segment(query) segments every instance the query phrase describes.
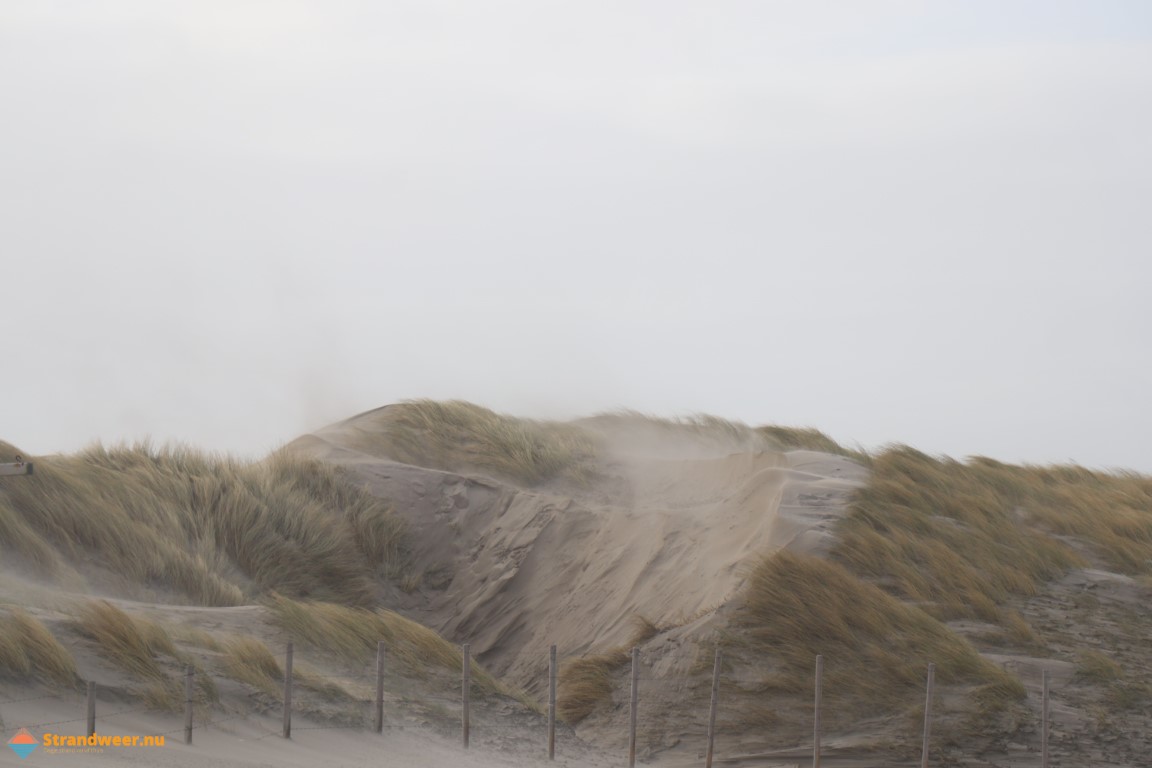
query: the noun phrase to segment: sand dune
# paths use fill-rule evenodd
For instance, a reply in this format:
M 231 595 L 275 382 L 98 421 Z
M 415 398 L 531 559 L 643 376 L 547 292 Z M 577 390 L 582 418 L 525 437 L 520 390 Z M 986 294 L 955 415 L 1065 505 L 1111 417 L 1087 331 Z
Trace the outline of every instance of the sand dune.
M 626 643 L 639 615 L 662 627 L 705 619 L 735 595 L 755 559 L 786 546 L 816 552 L 828 547 L 829 528 L 842 513 L 847 496 L 862 481 L 864 470 L 843 457 L 807 451 L 780 452 L 764 446 L 687 439 L 674 435 L 640 435 L 598 425 L 606 446 L 596 478 L 583 487 L 567 483 L 529 489 L 475 473 L 466 474 L 416 467 L 356 450 L 375 413 L 323 429 L 293 444 L 293 449 L 350 467 L 372 492 L 391 500 L 412 526 L 414 559 L 427 567 L 423 585 L 407 607 L 421 620 L 455 640 L 470 642 L 488 667 L 531 689 L 538 683 L 548 644 L 558 644 L 563 656 Z

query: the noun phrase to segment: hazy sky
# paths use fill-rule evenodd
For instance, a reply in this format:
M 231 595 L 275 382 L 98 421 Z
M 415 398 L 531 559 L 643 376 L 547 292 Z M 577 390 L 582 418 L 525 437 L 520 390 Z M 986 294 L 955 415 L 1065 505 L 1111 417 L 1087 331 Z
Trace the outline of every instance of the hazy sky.
M 411 0 L 392 2 L 2 0 L 0 7 L 0 437 L 36 454 L 146 436 L 254 456 L 314 427 L 402 398 L 455 396 L 521 415 L 568 417 L 621 406 L 667 415 L 707 412 L 750 422 L 815 425 L 846 443 L 908 442 L 929 452 L 1152 469 L 1152 301 L 1152 2 L 1099 0 L 887 1 Z

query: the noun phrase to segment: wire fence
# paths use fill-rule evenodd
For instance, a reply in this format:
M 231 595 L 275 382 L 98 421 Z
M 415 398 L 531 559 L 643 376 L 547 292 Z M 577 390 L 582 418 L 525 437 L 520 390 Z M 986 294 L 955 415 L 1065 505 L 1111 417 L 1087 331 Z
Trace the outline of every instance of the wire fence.
M 458 688 L 450 694 L 423 693 L 411 696 L 387 691 L 385 645 L 380 642 L 374 673 L 333 676 L 317 682 L 315 673 L 308 672 L 309 683 L 374 683 L 374 696 L 356 696 L 341 688 L 341 705 L 353 705 L 339 721 L 319 722 L 312 720 L 294 727 L 293 714 L 302 714 L 294 708 L 295 688 L 303 683 L 293 666 L 293 643 L 287 644 L 280 702 L 281 728 L 273 730 L 247 719 L 247 726 L 260 732 L 256 740 L 272 738 L 291 740 L 293 732 L 336 730 L 385 732 L 413 728 L 411 713 L 432 713 L 457 721 L 462 748 L 469 748 L 473 725 L 472 708 L 474 690 L 470 648 L 466 643 L 461 649 L 463 661 Z M 94 737 L 98 723 L 108 725 L 112 719 L 134 714 L 156 713 L 155 705 L 139 704 L 132 706 L 98 700 L 98 685 L 88 681 L 86 694 L 63 694 L 52 692 L 0 701 L 0 708 L 51 700 L 85 708 L 86 716 L 25 724 L 18 730 L 32 732 L 85 722 L 85 737 Z M 523 708 L 510 708 L 495 717 L 489 713 L 482 725 L 484 731 L 516 730 L 534 734 L 548 758 L 555 759 L 557 740 L 557 687 L 559 676 L 555 645 L 549 649 L 546 708 L 543 714 Z M 701 686 L 701 678 L 644 675 L 638 647 L 628 655 L 631 664 L 628 682 L 628 766 L 634 768 L 637 757 L 637 732 L 642 720 L 644 692 L 678 693 L 685 705 Z M 199 679 L 208 675 L 189 664 L 184 671 L 183 725 L 152 734 L 147 738 L 159 738 L 161 746 L 167 739 L 181 735 L 183 743 L 193 745 L 195 732 L 237 724 L 237 715 L 215 711 L 195 695 Z M 812 737 L 810 747 L 765 753 L 759 757 L 800 758 L 806 762 L 810 753 L 812 768 L 820 768 L 822 758 L 823 656 L 815 656 L 812 685 Z M 714 660 L 704 739 L 700 750 L 705 768 L 712 768 L 716 748 L 717 715 L 724 702 L 723 655 L 717 649 Z M 920 767 L 928 768 L 932 741 L 935 664 L 926 668 Z M 1041 685 L 1041 768 L 1049 768 L 1050 710 L 1048 673 L 1043 671 Z M 393 713 L 407 713 L 409 722 L 389 722 L 384 703 L 392 704 Z M 0 718 L 0 732 L 11 732 Z M 102 708 L 113 703 L 111 713 Z

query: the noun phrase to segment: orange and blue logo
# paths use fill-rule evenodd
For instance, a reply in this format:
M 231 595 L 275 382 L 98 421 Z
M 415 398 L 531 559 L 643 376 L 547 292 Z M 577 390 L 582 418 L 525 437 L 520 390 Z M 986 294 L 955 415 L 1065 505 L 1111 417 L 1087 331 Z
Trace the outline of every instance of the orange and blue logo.
M 7 743 L 16 753 L 21 759 L 25 758 L 35 750 L 39 743 L 35 737 L 25 728 L 21 728 Z

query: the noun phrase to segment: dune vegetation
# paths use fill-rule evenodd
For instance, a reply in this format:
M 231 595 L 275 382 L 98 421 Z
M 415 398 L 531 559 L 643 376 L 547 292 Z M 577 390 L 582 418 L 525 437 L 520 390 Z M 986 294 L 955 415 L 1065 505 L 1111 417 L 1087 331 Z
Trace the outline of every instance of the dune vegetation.
M 1132 473 L 1104 473 L 1073 466 L 1014 466 L 979 457 L 964 461 L 932 457 L 905 446 L 893 446 L 870 457 L 870 480 L 854 494 L 829 560 L 780 552 L 757 565 L 749 581 L 736 631 L 728 638 L 768 669 L 762 690 L 798 694 L 810 691 L 813 655 L 825 653 L 827 685 L 852 695 L 830 700 L 832 717 L 863 707 L 877 713 L 907 708 L 921 687 L 927 662 L 935 662 L 940 683 L 964 685 L 969 692 L 969 724 L 978 728 L 1023 696 L 1023 686 L 1009 673 L 981 659 L 975 647 L 944 623 L 959 619 L 974 619 L 1002 627 L 997 641 L 1035 650 L 1044 644 L 1015 607 L 1073 568 L 1096 564 L 1137 577 L 1152 569 L 1152 478 Z M 1084 651 L 1077 667 L 1082 678 L 1111 680 L 1117 673 L 1115 664 L 1098 652 Z
M 244 462 L 179 447 L 156 448 L 144 443 L 114 448 L 94 446 L 75 455 L 37 458 L 35 474 L 0 489 L 0 537 L 5 555 L 42 577 L 67 575 L 79 563 L 90 563 L 88 576 L 121 594 L 164 597 L 204 605 L 240 605 L 269 590 L 354 604 L 374 604 L 381 579 L 398 575 L 403 566 L 403 526 L 387 505 L 346 480 L 337 468 L 279 451 L 260 462 Z
M 20 609 L 13 609 L 0 616 L 0 677 L 22 681 L 39 680 L 69 686 L 75 685 L 78 680 L 75 661 L 71 652 L 60 643 L 43 623 Z
M 803 702 L 810 694 L 813 657 L 824 654 L 826 686 L 842 694 L 827 698 L 829 724 L 869 715 L 908 713 L 919 705 L 926 665 L 935 662 L 939 684 L 972 716 L 995 716 L 1017 705 L 1025 693 L 1021 681 L 980 655 L 982 642 L 1039 650 L 1045 642 L 1021 615 L 1021 604 L 1073 568 L 1093 566 L 1152 580 L 1152 478 L 1140 474 L 1098 472 L 1075 466 L 1015 466 L 980 457 L 959 461 L 896 445 L 872 454 L 846 449 L 815 428 L 745 425 L 716 418 L 658 419 L 632 412 L 609 413 L 567 423 L 512 418 L 469 403 L 420 400 L 381 409 L 359 417 L 353 447 L 373 455 L 436 469 L 478 472 L 529 488 L 555 482 L 569 494 L 597 480 L 619 436 L 644 432 L 638 446 L 685 439 L 707 450 L 816 450 L 847 456 L 869 467 L 869 479 L 852 497 L 827 559 L 781 551 L 749 565 L 747 583 L 720 641 L 753 682 L 744 686 L 743 726 L 762 727 L 785 710 L 765 702 Z M 264 605 L 262 617 L 281 633 L 345 666 L 368 665 L 383 639 L 390 659 L 406 676 L 453 678 L 462 663 L 460 650 L 435 632 L 383 607 L 385 597 L 415 582 L 420 570 L 408 562 L 405 525 L 384 500 L 372 496 L 342 469 L 283 450 L 260 461 L 242 461 L 175 446 L 158 448 L 142 443 L 36 459 L 36 474 L 0 486 L 0 556 L 19 571 L 131 598 L 209 606 Z M 196 658 L 274 698 L 280 696 L 281 666 L 262 639 L 251 636 L 216 637 L 192 626 L 164 628 L 104 601 L 79 603 L 69 628 L 105 660 L 145 685 L 144 699 L 163 708 L 178 700 L 173 670 Z M 44 624 L 16 608 L 0 613 L 0 678 L 75 684 L 75 658 Z M 626 678 L 628 645 L 565 661 L 559 675 L 559 712 L 571 724 L 605 708 Z M 1117 697 L 1143 706 L 1148 690 L 1121 677 L 1116 660 L 1087 647 L 1074 656 L 1078 679 L 1108 684 Z M 528 700 L 474 665 L 476 693 L 500 693 Z M 664 631 L 649 621 L 637 620 L 636 645 Z M 313 687 L 337 693 L 316 674 Z M 962 623 L 998 632 L 957 630 Z
M 821 558 L 783 551 L 766 558 L 753 569 L 730 642 L 742 652 L 767 664 L 760 690 L 805 695 L 811 690 L 814 656 L 825 655 L 825 682 L 837 695 L 828 697 L 830 716 L 868 710 L 877 713 L 905 708 L 917 701 L 916 691 L 922 690 L 928 663 L 935 663 L 939 683 L 976 686 L 983 698 L 1003 704 L 1023 698 L 1024 690 L 1018 679 L 982 657 L 974 646 L 920 608 L 901 601 L 856 576 L 841 565 Z
M 304 602 L 273 595 L 269 603 L 274 623 L 291 636 L 314 648 L 323 650 L 351 663 L 365 664 L 376 656 L 379 641 L 384 641 L 389 663 L 399 663 L 409 675 L 424 676 L 431 668 L 458 674 L 463 664 L 461 649 L 430 629 L 387 609 L 368 610 L 330 603 Z M 478 664 L 472 660 L 472 678 L 474 688 L 478 694 L 498 693 L 518 698 L 521 694 L 504 686 Z
M 971 617 L 999 624 L 1007 620 L 1003 607 L 1014 597 L 1031 597 L 1046 582 L 1088 562 L 1088 554 L 1120 573 L 1137 576 L 1152 572 L 1152 478 L 1131 473 L 1102 473 L 1075 466 L 1034 467 L 1009 465 L 980 457 L 965 462 L 932 457 L 902 445 L 875 456 L 869 483 L 859 491 L 842 526 L 833 557 L 854 572 L 943 619 Z M 1081 553 L 1060 537 L 1072 536 L 1090 549 Z
M 499 414 L 484 407 L 461 401 L 414 400 L 383 408 L 372 414 L 371 429 L 364 429 L 353 444 L 364 452 L 411 464 L 446 470 L 476 470 L 527 485 L 535 485 L 550 479 L 564 478 L 585 482 L 594 471 L 597 443 L 592 435 L 572 424 L 524 419 Z

